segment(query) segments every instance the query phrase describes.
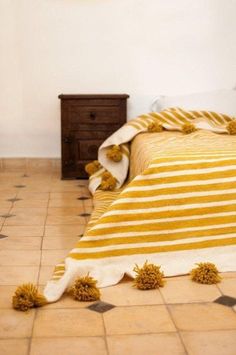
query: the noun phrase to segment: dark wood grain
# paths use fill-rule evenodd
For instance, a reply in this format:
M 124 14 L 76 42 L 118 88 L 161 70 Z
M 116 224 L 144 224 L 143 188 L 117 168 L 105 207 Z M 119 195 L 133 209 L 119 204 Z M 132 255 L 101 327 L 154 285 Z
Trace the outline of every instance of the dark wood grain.
M 97 158 L 97 151 L 102 142 L 127 121 L 127 100 L 130 95 L 124 94 L 111 94 L 105 95 L 91 94 L 71 94 L 67 95 L 61 94 L 59 97 L 61 101 L 61 141 L 62 163 L 62 179 L 85 178 L 89 178 L 84 170 L 84 166 L 89 162 Z

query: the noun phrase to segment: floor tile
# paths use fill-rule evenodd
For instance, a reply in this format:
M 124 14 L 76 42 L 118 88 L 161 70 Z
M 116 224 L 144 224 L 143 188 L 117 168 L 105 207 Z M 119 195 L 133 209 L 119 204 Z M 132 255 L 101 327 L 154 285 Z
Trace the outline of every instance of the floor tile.
M 162 334 L 150 334 L 128 335 L 119 335 L 108 336 L 107 338 L 109 353 L 111 355 L 149 355 L 184 355 L 186 354 L 178 335 L 175 333 L 164 333 Z
M 40 285 L 44 285 L 51 279 L 55 265 L 56 263 L 54 265 L 48 266 L 42 266 L 40 267 L 39 276 L 39 283 Z
M 9 236 L 9 237 L 13 236 L 14 237 L 38 237 L 43 236 L 44 228 L 44 226 L 42 225 L 40 226 L 4 226 L 1 231 L 2 234 L 5 234 Z
M 3 207 L 0 203 L 0 215 L 2 215 L 9 214 L 11 209 L 11 206 L 5 207 Z
M 1 338 L 17 338 L 30 337 L 31 335 L 34 317 L 35 315 L 35 310 L 31 310 L 30 312 L 23 312 L 17 311 L 13 309 L 1 309 L 0 316 L 0 330 Z
M 11 213 L 17 215 L 23 215 L 30 216 L 34 215 L 41 216 L 45 216 L 47 213 L 47 208 L 45 207 L 19 207 L 18 205 L 14 204 L 13 208 L 11 209 Z
M 24 283 L 30 282 L 35 283 L 37 282 L 38 273 L 39 271 L 39 267 L 37 266 L 0 266 L 0 285 L 18 285 Z
M 218 285 L 219 288 L 224 295 L 229 295 L 227 296 L 235 297 L 236 299 L 236 278 L 224 278 Z
M 49 225 L 64 225 L 69 224 L 67 225 L 75 224 L 73 225 L 85 224 L 86 222 L 85 218 L 84 217 L 76 216 L 55 216 L 48 215 L 47 219 L 46 220 L 46 224 Z
M 102 315 L 85 309 L 55 309 L 47 310 L 46 308 L 38 310 L 35 321 L 34 328 L 33 337 L 48 337 L 81 336 L 100 336 L 104 334 Z
M 70 249 L 74 248 L 74 247 L 79 240 L 81 238 L 77 237 L 72 237 L 66 236 L 68 237 L 58 237 L 44 238 L 43 243 L 42 249 Z
M 8 172 L 16 172 L 18 171 L 23 172 L 25 171 L 26 163 L 26 159 L 24 158 L 4 158 L 3 162 L 4 170 Z
M 95 302 L 83 302 L 77 301 L 70 295 L 65 293 L 60 299 L 60 301 L 46 305 L 44 308 L 47 309 L 55 309 L 62 308 L 60 309 L 71 308 L 75 309 L 78 308 L 86 308 L 94 303 Z M 40 290 L 43 291 L 44 286 L 40 286 Z M 48 277 L 48 279 L 47 282 L 49 279 Z
M 147 333 L 168 332 L 175 331 L 175 327 L 171 319 L 165 306 L 158 305 L 160 306 L 144 306 L 122 307 L 117 307 L 103 314 L 106 330 L 108 335 L 115 334 L 138 334 Z
M 0 339 L 0 355 L 27 355 L 28 353 L 29 344 L 29 340 L 27 339 Z
M 49 202 L 49 207 L 52 208 L 68 207 L 68 208 L 72 207 L 80 209 L 82 209 L 84 208 L 83 203 L 84 202 L 76 199 L 78 198 L 69 199 L 63 198 L 59 198 L 57 199 L 50 199 Z
M 50 199 L 76 199 L 81 196 L 82 192 L 78 189 L 78 191 L 74 192 L 51 192 L 50 195 Z
M 21 199 L 21 200 L 14 203 L 14 207 L 18 208 L 47 208 L 48 202 L 48 200 L 47 199 L 43 200 L 39 200 L 25 199 Z
M 26 265 L 35 266 L 39 265 L 41 252 L 37 250 L 17 250 L 17 252 L 14 250 L 0 250 L 0 265 L 15 265 L 24 266 Z
M 223 279 L 228 278 L 236 278 L 236 272 L 227 272 L 219 274 L 221 275 Z
M 41 248 L 41 244 L 42 238 L 40 237 L 9 237 L 2 240 L 1 241 L 0 245 L 2 249 L 7 250 L 38 250 Z
M 133 282 L 122 282 L 117 285 L 109 287 L 103 288 L 101 290 L 101 297 L 102 301 L 106 302 L 111 303 L 117 306 L 142 305 L 149 305 L 164 304 L 159 290 L 152 290 L 144 291 L 138 290 L 133 287 Z
M 78 225 L 54 225 L 49 226 L 49 225 L 45 227 L 45 237 L 49 237 L 66 236 L 78 236 L 84 232 L 85 226 L 80 224 Z
M 12 297 L 15 292 L 16 288 L 16 286 L 0 286 L 0 308 L 11 309 L 12 307 Z
M 47 354 L 54 355 L 107 355 L 106 347 L 104 339 L 100 337 L 71 337 L 67 338 L 33 338 L 31 346 L 31 350 L 30 355 L 43 355 Z
M 48 210 L 48 215 L 55 216 L 78 216 L 79 214 L 84 212 L 84 208 L 82 205 L 80 208 L 76 207 L 49 207 Z
M 16 197 L 18 190 L 17 192 L 17 188 L 14 187 L 14 184 L 11 188 L 9 187 L 8 189 L 4 188 L 3 190 L 0 190 L 0 199 L 5 201 L 6 200 Z
M 49 192 L 41 192 L 25 191 L 20 190 L 17 196 L 18 198 L 34 200 L 48 200 L 49 198 Z
M 236 330 L 228 330 L 226 331 L 222 331 L 200 332 L 185 332 L 181 333 L 182 338 L 186 348 L 189 354 L 194 355 L 199 355 L 203 354 L 210 355 L 236 355 Z
M 46 213 L 43 215 L 28 215 L 24 213 L 18 212 L 17 215 L 10 218 L 6 219 L 5 224 L 7 226 L 28 226 L 33 225 L 31 226 L 40 225 L 44 225 L 46 218 Z
M 28 158 L 27 161 L 27 170 L 29 173 L 34 172 L 39 172 L 37 171 L 46 172 L 50 172 L 52 168 L 52 163 L 51 159 L 43 158 L 44 159 L 38 158 L 34 158 L 32 159 Z
M 180 279 L 178 280 L 167 280 L 167 281 L 164 287 L 160 289 L 160 291 L 164 298 L 166 303 L 179 303 L 206 302 L 210 302 L 221 296 L 221 294 L 216 285 L 204 285 L 193 282 L 188 279 Z
M 236 315 L 232 309 L 224 306 L 212 303 L 207 303 L 205 304 L 193 304 L 177 305 L 173 305 L 169 306 L 172 315 L 175 323 L 178 329 L 183 330 L 193 330 L 197 331 L 210 330 L 236 329 Z
M 59 250 L 43 250 L 42 253 L 41 265 L 45 266 L 54 265 L 60 262 L 66 257 L 70 250 L 71 249 L 63 249 Z
M 54 184 L 51 188 L 51 192 L 53 193 L 57 192 L 61 193 L 59 192 L 74 192 L 79 193 L 77 192 L 82 192 L 80 188 L 77 184 L 63 185 L 58 184 Z

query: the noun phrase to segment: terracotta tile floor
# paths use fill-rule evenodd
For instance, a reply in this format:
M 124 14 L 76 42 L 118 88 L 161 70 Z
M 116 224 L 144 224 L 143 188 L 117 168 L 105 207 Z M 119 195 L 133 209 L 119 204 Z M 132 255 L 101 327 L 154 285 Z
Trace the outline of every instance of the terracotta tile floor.
M 16 172 L 0 173 L 0 338 L 0 355 L 42 355 L 46 354 L 55 355 L 177 355 L 187 354 L 192 355 L 236 355 L 236 308 L 214 303 L 215 300 L 224 295 L 236 298 L 236 273 L 224 273 L 222 282 L 218 285 L 206 286 L 193 283 L 186 277 L 168 278 L 164 289 L 149 291 L 139 291 L 131 287 L 131 281 L 125 280 L 120 284 L 102 290 L 102 300 L 105 304 L 97 304 L 99 310 L 111 303 L 115 307 L 103 313 L 88 309 L 89 304 L 77 302 L 65 295 L 59 302 L 25 313 L 17 312 L 11 308 L 11 297 L 17 285 L 26 281 L 38 283 L 41 291 L 52 272 L 54 264 L 66 255 L 83 232 L 88 218 L 79 215 L 92 211 L 92 201 L 86 187 L 86 181 L 61 181 L 58 173 L 29 173 L 26 178 L 22 172 Z M 88 197 L 88 200 L 78 200 L 82 196 Z

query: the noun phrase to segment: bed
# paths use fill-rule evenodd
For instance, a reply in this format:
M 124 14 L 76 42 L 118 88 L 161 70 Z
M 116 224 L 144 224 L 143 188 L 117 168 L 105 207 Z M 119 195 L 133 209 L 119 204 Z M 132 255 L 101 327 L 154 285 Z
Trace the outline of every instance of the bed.
M 125 274 L 134 277 L 134 264 L 142 265 L 147 261 L 160 265 L 166 276 L 187 274 L 195 264 L 204 261 L 216 263 L 220 271 L 236 271 L 236 147 L 235 122 L 232 117 L 219 114 L 219 116 L 195 111 L 186 111 L 174 107 L 170 111 L 163 111 L 163 117 L 158 113 L 143 115 L 132 121 L 108 139 L 101 147 L 99 159 L 101 166 L 90 176 L 90 189 L 94 196 L 94 210 L 84 235 L 65 260 L 56 266 L 52 278 L 46 286 L 44 294 L 49 303 L 58 300 L 63 293 L 76 277 L 88 274 L 97 280 L 99 288 L 117 284 Z M 116 186 L 115 191 L 101 191 L 103 178 L 109 171 L 110 176 L 115 176 Z M 122 156 L 121 162 L 108 160 L 107 150 L 120 144 Z M 154 132 L 153 124 L 158 119 L 163 129 Z M 171 123 L 170 117 L 175 117 Z M 181 115 L 185 115 L 182 122 Z M 190 128 L 189 132 L 183 131 Z

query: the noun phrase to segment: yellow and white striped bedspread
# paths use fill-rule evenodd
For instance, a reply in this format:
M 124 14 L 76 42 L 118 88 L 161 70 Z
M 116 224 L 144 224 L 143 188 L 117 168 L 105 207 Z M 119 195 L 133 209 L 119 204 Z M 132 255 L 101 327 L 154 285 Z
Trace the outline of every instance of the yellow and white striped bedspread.
M 48 282 L 44 292 L 45 297 L 51 302 L 56 301 L 77 276 L 83 276 L 88 273 L 98 281 L 98 287 L 104 287 L 115 284 L 120 281 L 125 273 L 133 277 L 134 273 L 133 269 L 135 264 L 141 265 L 147 260 L 153 263 L 160 265 L 166 276 L 186 274 L 193 268 L 195 263 L 207 261 L 215 263 L 220 271 L 236 271 L 236 136 L 220 135 L 207 131 L 201 130 L 186 136 L 178 132 L 170 132 L 142 134 L 136 137 L 132 145 L 131 154 L 131 175 L 132 179 L 122 191 L 107 193 L 98 192 L 98 207 L 97 214 L 91 222 L 85 234 L 69 254 L 64 263 L 56 267 L 52 280 Z M 110 206 L 105 210 L 102 199 L 110 196 Z

